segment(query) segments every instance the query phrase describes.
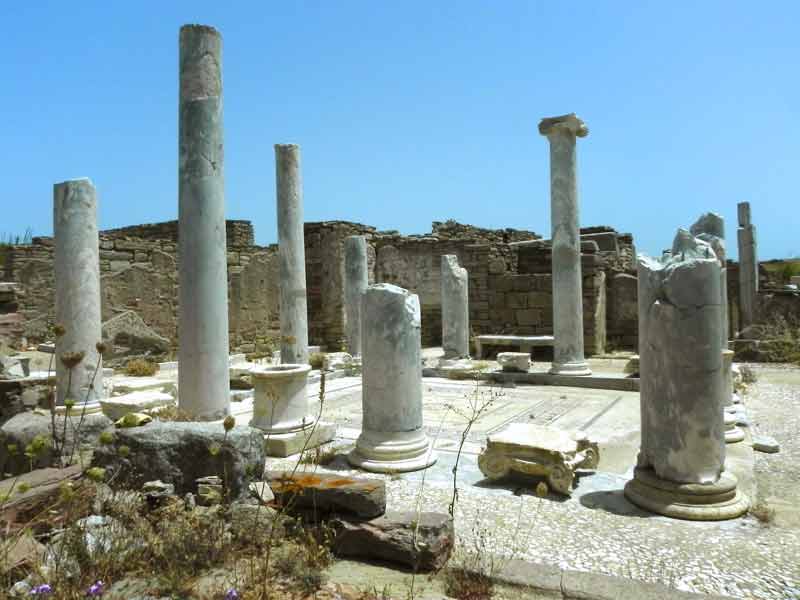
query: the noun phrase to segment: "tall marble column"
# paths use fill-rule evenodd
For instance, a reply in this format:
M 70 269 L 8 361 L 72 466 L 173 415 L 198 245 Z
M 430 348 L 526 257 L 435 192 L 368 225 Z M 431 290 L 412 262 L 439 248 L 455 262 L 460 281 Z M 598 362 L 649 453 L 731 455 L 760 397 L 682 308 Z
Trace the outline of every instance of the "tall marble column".
M 638 267 L 641 445 L 633 480 L 625 486 L 625 495 L 631 502 L 645 509 L 672 517 L 695 520 L 716 520 L 732 518 L 743 514 L 748 508 L 747 498 L 738 490 L 736 477 L 724 471 L 726 454 L 723 417 L 723 366 L 720 293 L 720 266 L 714 251 L 708 243 L 693 236 L 686 230 L 679 230 L 670 254 L 661 260 L 640 256 Z
M 345 255 L 345 274 L 344 289 L 345 311 L 345 332 L 348 352 L 354 357 L 361 355 L 362 318 L 361 312 L 362 296 L 368 286 L 367 244 L 365 236 L 350 236 L 345 241 L 344 247 Z
M 306 364 L 308 360 L 308 337 L 306 284 L 302 186 L 300 164 L 300 147 L 294 144 L 275 144 L 276 161 L 277 219 L 279 246 L 280 274 L 280 310 L 281 362 L 285 364 Z
M 753 324 L 757 305 L 757 297 L 759 284 L 756 229 L 751 220 L 751 214 L 749 202 L 742 202 L 737 205 L 739 227 L 737 231 L 739 258 L 739 332 Z
M 96 405 L 103 393 L 102 358 L 96 347 L 102 336 L 99 252 L 99 237 L 97 223 L 97 204 L 95 188 L 90 180 L 86 178 L 67 181 L 54 185 L 54 236 L 55 312 L 56 323 L 64 327 L 65 333 L 56 338 L 56 403 L 62 407 L 69 398 L 78 410 L 87 405 Z M 84 357 L 70 369 L 63 363 L 78 359 L 80 352 Z
M 378 284 L 368 287 L 363 295 L 362 316 L 363 383 L 362 390 L 363 421 L 362 432 L 357 441 L 356 447 L 348 456 L 350 463 L 366 470 L 377 472 L 406 472 L 426 468 L 437 460 L 423 427 L 422 401 L 421 316 L 418 296 L 392 284 Z
M 577 181 L 576 138 L 588 136 L 588 130 L 583 121 L 572 113 L 567 115 L 541 119 L 538 131 L 549 139 L 550 147 L 551 216 L 554 353 L 554 359 L 550 372 L 554 374 L 575 375 L 590 375 L 591 371 L 584 355 L 582 280 Z
M 222 42 L 219 32 L 209 26 L 187 25 L 180 29 L 179 166 L 179 406 L 197 419 L 213 420 L 228 414 L 230 401 L 226 231 L 224 208 L 223 136 L 221 52 Z
M 714 251 L 720 265 L 720 295 L 721 317 L 721 345 L 723 350 L 728 349 L 729 339 L 729 318 L 727 284 L 727 263 L 724 224 L 724 217 L 712 212 L 702 214 L 690 228 L 690 234 L 708 243 Z
M 459 265 L 457 255 L 442 255 L 441 260 L 441 295 L 442 317 L 442 342 L 445 358 L 469 358 L 469 314 L 468 291 L 468 274 L 466 269 Z

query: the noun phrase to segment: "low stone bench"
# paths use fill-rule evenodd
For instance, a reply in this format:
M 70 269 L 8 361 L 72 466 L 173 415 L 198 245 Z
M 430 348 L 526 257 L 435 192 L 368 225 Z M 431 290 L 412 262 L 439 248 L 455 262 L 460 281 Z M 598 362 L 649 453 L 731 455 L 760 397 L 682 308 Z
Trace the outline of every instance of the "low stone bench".
M 554 336 L 543 335 L 539 336 L 497 335 L 480 335 L 475 337 L 476 358 L 481 359 L 484 355 L 484 348 L 487 346 L 517 346 L 523 352 L 531 353 L 533 347 L 542 346 L 554 346 Z

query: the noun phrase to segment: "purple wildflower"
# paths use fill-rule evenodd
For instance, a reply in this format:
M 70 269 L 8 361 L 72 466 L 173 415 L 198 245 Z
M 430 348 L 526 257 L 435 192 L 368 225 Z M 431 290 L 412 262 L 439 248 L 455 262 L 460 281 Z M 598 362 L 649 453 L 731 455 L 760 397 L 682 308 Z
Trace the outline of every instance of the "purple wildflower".
M 235 588 L 230 588 L 226 593 L 224 597 L 224 600 L 239 600 L 240 596 L 238 592 Z
M 41 584 L 35 587 L 31 591 L 31 595 L 39 596 L 43 596 L 51 594 L 53 592 L 53 588 L 49 584 Z
M 104 584 L 100 579 L 90 586 L 88 590 L 87 595 L 91 597 L 98 597 L 103 595 L 104 589 Z

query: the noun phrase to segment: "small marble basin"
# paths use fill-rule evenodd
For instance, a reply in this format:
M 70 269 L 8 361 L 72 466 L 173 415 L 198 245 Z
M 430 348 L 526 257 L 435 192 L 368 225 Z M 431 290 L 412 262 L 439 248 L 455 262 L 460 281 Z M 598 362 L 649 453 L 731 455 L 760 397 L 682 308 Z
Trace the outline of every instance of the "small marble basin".
M 252 368 L 249 372 L 254 388 L 254 397 L 253 418 L 249 425 L 271 433 L 278 434 L 294 432 L 309 427 L 313 422 L 313 418 L 309 413 L 309 406 L 306 388 L 308 375 L 312 367 L 307 364 L 284 364 L 282 365 L 260 365 Z

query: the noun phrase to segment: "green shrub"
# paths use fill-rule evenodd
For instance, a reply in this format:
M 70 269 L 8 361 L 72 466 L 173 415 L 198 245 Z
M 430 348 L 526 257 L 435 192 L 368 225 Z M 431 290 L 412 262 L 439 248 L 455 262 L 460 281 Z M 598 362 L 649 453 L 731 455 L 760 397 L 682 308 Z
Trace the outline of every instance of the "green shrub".
M 324 365 L 325 361 L 326 354 L 321 352 L 315 352 L 310 355 L 308 361 L 310 366 L 314 369 L 322 369 Z
M 152 376 L 156 373 L 158 366 L 155 362 L 141 358 L 131 360 L 126 364 L 125 373 L 130 376 L 141 377 Z

